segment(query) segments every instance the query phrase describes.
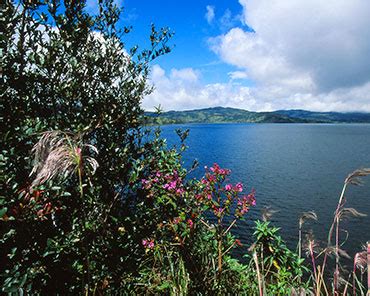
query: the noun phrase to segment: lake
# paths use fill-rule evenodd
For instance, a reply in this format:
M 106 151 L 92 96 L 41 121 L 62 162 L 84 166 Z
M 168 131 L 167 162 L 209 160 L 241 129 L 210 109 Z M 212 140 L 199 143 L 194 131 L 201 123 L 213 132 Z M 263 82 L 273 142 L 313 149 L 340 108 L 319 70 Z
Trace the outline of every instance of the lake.
M 190 167 L 193 160 L 197 159 L 201 165 L 191 176 L 202 177 L 205 165 L 210 166 L 216 161 L 221 167 L 232 169 L 231 182 L 242 182 L 248 189 L 255 188 L 256 192 L 257 205 L 233 231 L 246 245 L 250 244 L 253 220 L 260 217 L 260 211 L 265 205 L 279 211 L 271 218 L 272 224 L 281 228 L 280 233 L 290 247 L 295 248 L 297 243 L 299 217 L 303 211 L 314 210 L 320 219 L 316 222 L 307 224 L 305 230 L 312 228 L 317 240 L 324 245 L 344 181 L 347 175 L 358 168 L 370 167 L 370 125 L 362 124 L 190 124 L 186 125 L 168 125 L 162 127 L 162 136 L 167 138 L 169 145 L 179 145 L 179 140 L 174 130 L 178 128 L 191 130 L 186 143 L 189 147 L 184 156 L 185 166 Z M 370 237 L 370 176 L 364 178 L 364 186 L 350 186 L 346 196 L 346 207 L 352 207 L 369 216 L 362 218 L 353 218 L 340 224 L 350 233 L 344 248 L 352 256 Z M 346 238 L 346 232 L 341 232 L 342 238 Z

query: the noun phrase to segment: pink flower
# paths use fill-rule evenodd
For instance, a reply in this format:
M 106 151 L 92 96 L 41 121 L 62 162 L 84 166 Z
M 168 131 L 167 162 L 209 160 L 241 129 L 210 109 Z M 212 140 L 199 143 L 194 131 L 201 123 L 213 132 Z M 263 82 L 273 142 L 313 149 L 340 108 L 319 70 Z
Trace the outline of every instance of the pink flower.
M 170 181 L 169 188 L 170 189 L 175 189 L 177 184 L 177 182 L 176 181 L 172 181 L 171 183 Z
M 207 178 L 209 182 L 214 182 L 216 179 L 214 175 L 209 174 L 208 173 Z
M 80 147 L 78 147 L 74 150 L 76 150 L 76 155 L 77 153 L 80 157 L 82 151 Z
M 242 192 L 243 190 L 243 184 L 241 183 L 237 183 L 235 187 L 235 191 Z
M 142 240 L 142 244 L 145 248 L 149 249 L 153 249 L 154 247 L 154 241 L 153 239 L 149 240 L 148 239 L 144 239 Z
M 184 193 L 184 189 L 180 188 L 176 190 L 176 194 L 181 195 Z
M 248 212 L 249 208 L 245 207 L 243 207 L 241 211 L 242 216 L 243 215 Z
M 158 178 L 162 176 L 160 175 L 162 175 L 160 171 L 157 171 L 156 173 L 156 177 L 158 177 Z
M 226 192 L 227 191 L 231 191 L 232 189 L 232 185 L 231 184 L 227 184 L 225 187 Z
M 188 218 L 187 223 L 190 228 L 193 228 L 193 224 L 194 224 L 192 220 L 190 218 L 189 220 Z
M 250 205 L 255 206 L 256 204 L 255 196 L 255 192 L 253 189 L 252 192 L 245 197 L 245 198 L 248 202 Z
M 219 174 L 225 176 L 230 174 L 232 172 L 228 169 L 220 169 L 219 172 Z
M 142 179 L 141 182 L 144 188 L 146 189 L 150 189 L 151 187 L 150 181 L 145 179 Z

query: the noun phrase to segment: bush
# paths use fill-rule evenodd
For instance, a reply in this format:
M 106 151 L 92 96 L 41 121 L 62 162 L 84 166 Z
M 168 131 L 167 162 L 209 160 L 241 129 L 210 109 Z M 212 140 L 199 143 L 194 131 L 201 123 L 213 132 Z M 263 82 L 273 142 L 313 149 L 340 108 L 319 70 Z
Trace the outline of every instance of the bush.
M 1 220 L 1 270 L 4 292 L 22 290 L 45 294 L 105 290 L 120 286 L 122 274 L 130 270 L 136 270 L 137 261 L 130 251 L 135 243 L 134 238 L 125 234 L 124 228 L 131 218 L 125 215 L 128 210 L 124 203 L 133 197 L 137 198 L 135 191 L 142 160 L 156 144 L 145 141 L 145 132 L 141 126 L 143 115 L 140 105 L 143 96 L 151 91 L 151 87 L 147 84 L 148 64 L 152 59 L 169 51 L 166 43 L 171 34 L 166 28 L 157 32 L 153 25 L 150 37 L 152 49 L 139 52 L 137 47 L 126 50 L 122 41 L 129 28 L 117 29 L 120 11 L 111 0 L 99 1 L 99 15 L 91 15 L 85 12 L 85 1 L 32 1 L 6 2 L 2 7 L 1 22 L 4 29 L 2 65 L 1 104 L 1 117 L 2 121 L 1 138 L 3 145 L 1 152 L 2 187 L 0 200 Z

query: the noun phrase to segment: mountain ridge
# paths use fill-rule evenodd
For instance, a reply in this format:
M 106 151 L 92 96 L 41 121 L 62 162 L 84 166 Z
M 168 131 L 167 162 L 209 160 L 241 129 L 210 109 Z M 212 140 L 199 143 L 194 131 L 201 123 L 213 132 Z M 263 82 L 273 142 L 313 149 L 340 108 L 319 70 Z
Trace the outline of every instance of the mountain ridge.
M 266 112 L 262 112 L 250 111 L 242 109 L 229 107 L 210 107 L 207 108 L 179 111 L 172 110 L 160 113 L 152 112 L 145 112 L 149 122 L 156 124 L 170 124 L 193 123 L 370 123 L 370 113 L 360 112 L 318 112 L 299 109 L 281 110 Z

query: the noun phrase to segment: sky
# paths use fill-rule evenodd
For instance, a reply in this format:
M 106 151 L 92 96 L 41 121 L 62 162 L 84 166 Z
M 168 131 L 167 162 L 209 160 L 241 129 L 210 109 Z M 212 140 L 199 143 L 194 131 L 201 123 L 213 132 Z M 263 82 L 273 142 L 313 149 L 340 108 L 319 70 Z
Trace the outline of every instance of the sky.
M 172 49 L 171 53 L 159 58 L 153 62 L 149 80 L 156 87 L 152 94 L 144 98 L 143 107 L 147 110 L 152 110 L 160 104 L 164 110 L 185 110 L 218 106 L 241 108 L 254 111 L 268 111 L 286 109 L 303 109 L 315 111 L 355 111 L 370 112 L 370 1 L 366 0 L 230 0 L 226 1 L 216 0 L 159 0 L 155 1 L 125 0 L 116 0 L 119 4 L 124 6 L 122 24 L 133 25 L 133 30 L 126 38 L 127 46 L 138 45 L 143 47 L 147 46 L 151 22 L 158 27 L 169 27 L 175 34 L 169 43 Z M 88 0 L 88 4 L 92 10 L 94 0 Z

